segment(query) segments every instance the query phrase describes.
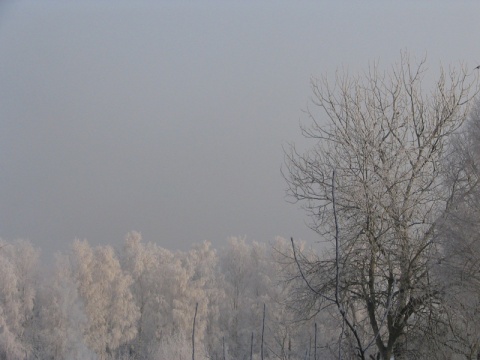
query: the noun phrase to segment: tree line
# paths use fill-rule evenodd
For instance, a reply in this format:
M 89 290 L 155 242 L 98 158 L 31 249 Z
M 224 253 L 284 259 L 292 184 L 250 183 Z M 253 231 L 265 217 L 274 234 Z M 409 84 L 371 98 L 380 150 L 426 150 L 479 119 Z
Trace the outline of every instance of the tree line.
M 294 284 L 295 268 L 289 257 L 291 253 L 290 242 L 280 237 L 270 244 L 246 241 L 243 237 L 230 237 L 223 248 L 217 251 L 207 241 L 193 246 L 188 252 L 172 252 L 152 242 L 144 242 L 139 232 L 132 232 L 127 235 L 122 247 L 116 250 L 111 246 L 91 246 L 87 240 L 74 240 L 70 251 L 56 255 L 56 268 L 50 276 L 43 276 L 39 262 L 40 251 L 26 241 L 1 241 L 0 262 L 0 359 L 192 359 L 192 342 L 195 350 L 195 359 L 287 359 L 304 358 L 306 352 L 313 354 L 314 323 L 319 317 L 310 320 L 296 319 L 288 304 L 283 301 Z M 317 339 L 318 343 L 326 343 L 329 323 L 320 321 Z

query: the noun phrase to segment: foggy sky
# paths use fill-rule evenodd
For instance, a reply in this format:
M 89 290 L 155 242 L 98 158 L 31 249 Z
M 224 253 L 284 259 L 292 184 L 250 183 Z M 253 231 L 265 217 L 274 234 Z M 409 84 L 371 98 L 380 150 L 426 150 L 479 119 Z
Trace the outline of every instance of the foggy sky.
M 188 249 L 192 243 L 209 240 L 219 247 L 229 236 L 246 235 L 250 240 L 271 241 L 276 235 L 300 238 L 312 243 L 319 238 L 304 224 L 308 220 L 299 205 L 286 202 L 284 181 L 280 173 L 283 160 L 282 146 L 292 141 L 308 147 L 311 143 L 301 138 L 298 124 L 308 120 L 303 112 L 310 100 L 310 77 L 333 73 L 339 67 L 354 73 L 367 68 L 369 62 L 376 61 L 387 66 L 398 60 L 402 48 L 421 58 L 426 53 L 430 69 L 463 61 L 473 67 L 480 64 L 480 49 L 478 45 L 480 3 L 472 1 L 376 2 L 246 2 L 204 1 L 196 2 L 20 1 L 3 3 L 0 7 L 0 236 L 8 240 L 25 237 L 47 254 L 67 249 L 75 238 L 88 239 L 91 244 L 121 244 L 127 231 L 139 230 L 145 239 L 170 249 Z

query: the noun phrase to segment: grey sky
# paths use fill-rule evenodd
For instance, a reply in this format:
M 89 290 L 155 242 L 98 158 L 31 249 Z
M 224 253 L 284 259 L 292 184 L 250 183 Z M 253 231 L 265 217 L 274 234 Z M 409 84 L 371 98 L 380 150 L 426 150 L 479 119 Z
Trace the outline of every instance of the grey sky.
M 480 3 L 475 1 L 349 2 L 229 2 L 192 2 L 22 1 L 2 3 L 0 10 L 0 236 L 9 240 L 20 237 L 29 239 L 47 253 L 66 249 L 74 238 L 87 238 L 92 244 L 121 243 L 127 231 L 140 230 L 144 238 L 171 249 L 186 249 L 193 243 L 209 239 L 218 247 L 229 235 L 245 235 L 250 239 L 269 242 L 277 235 L 315 241 L 317 236 L 304 226 L 305 216 L 298 206 L 287 203 L 284 196 L 285 184 L 280 174 L 283 158 L 282 145 L 289 141 L 301 141 L 298 125 L 311 93 L 309 83 L 311 76 L 333 73 L 340 66 L 355 72 L 366 68 L 369 61 L 377 60 L 387 66 L 398 59 L 401 48 L 421 57 L 427 53 L 430 69 L 463 61 L 474 67 L 480 59 L 478 43 Z

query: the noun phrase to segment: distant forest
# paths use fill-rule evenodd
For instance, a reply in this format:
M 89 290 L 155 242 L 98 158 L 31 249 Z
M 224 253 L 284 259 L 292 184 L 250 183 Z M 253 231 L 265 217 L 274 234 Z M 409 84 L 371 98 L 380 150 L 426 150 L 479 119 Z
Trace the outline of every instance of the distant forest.
M 91 247 L 87 241 L 74 241 L 70 253 L 57 256 L 56 269 L 51 277 L 45 278 L 39 271 L 39 251 L 26 241 L 2 242 L 0 254 L 0 293 L 1 323 L 0 344 L 3 359 L 192 359 L 192 335 L 194 315 L 198 304 L 195 326 L 195 359 L 241 359 L 260 358 L 263 332 L 263 357 L 268 358 L 304 358 L 306 353 L 313 353 L 314 322 L 318 321 L 317 342 L 322 345 L 317 354 L 328 353 L 328 343 L 336 332 L 328 317 L 321 321 L 319 317 L 300 322 L 295 321 L 295 313 L 284 300 L 288 292 L 301 282 L 295 276 L 295 264 L 291 262 L 291 242 L 278 237 L 271 245 L 256 242 L 248 243 L 245 238 L 231 237 L 225 247 L 217 252 L 208 241 L 197 245 L 187 252 L 172 252 L 151 242 L 143 243 L 140 233 L 127 234 L 123 248 L 116 250 L 110 246 Z

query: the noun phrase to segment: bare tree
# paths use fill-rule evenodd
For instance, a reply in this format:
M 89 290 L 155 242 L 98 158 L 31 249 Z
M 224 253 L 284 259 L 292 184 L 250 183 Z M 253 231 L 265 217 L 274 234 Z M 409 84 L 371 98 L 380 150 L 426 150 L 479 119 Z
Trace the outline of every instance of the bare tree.
M 261 342 L 261 360 L 264 360 L 264 337 L 265 323 L 266 305 L 264 302 L 263 307 L 263 312 L 262 325 Z
M 195 311 L 193 320 L 192 333 L 192 360 L 195 360 L 195 330 L 196 320 L 198 308 L 198 302 L 197 302 L 195 307 Z
M 427 92 L 422 87 L 425 77 L 425 59 L 415 64 L 408 54 L 402 53 L 400 61 L 388 72 L 382 72 L 376 64 L 370 67 L 363 77 L 337 73 L 333 84 L 326 77 L 312 81 L 314 108 L 307 111 L 312 124 L 301 127 L 304 136 L 317 142 L 307 152 L 298 152 L 294 145 L 285 151 L 286 165 L 284 176 L 289 186 L 288 191 L 294 201 L 301 201 L 312 220 L 311 227 L 326 241 L 332 241 L 332 247 L 321 257 L 313 262 L 300 255 L 299 260 L 306 270 L 304 276 L 309 285 L 311 297 L 317 300 L 316 310 L 330 301 L 340 309 L 342 323 L 346 323 L 345 334 L 340 341 L 351 343 L 360 359 L 377 356 L 383 359 L 400 358 L 408 352 L 407 336 L 418 320 L 435 310 L 435 305 L 442 292 L 442 286 L 431 274 L 431 262 L 438 248 L 433 240 L 438 221 L 452 203 L 451 187 L 443 186 L 442 158 L 449 138 L 463 123 L 468 113 L 470 101 L 478 90 L 476 76 L 465 69 L 442 69 L 432 91 Z M 321 110 L 326 116 L 327 122 L 312 110 Z

